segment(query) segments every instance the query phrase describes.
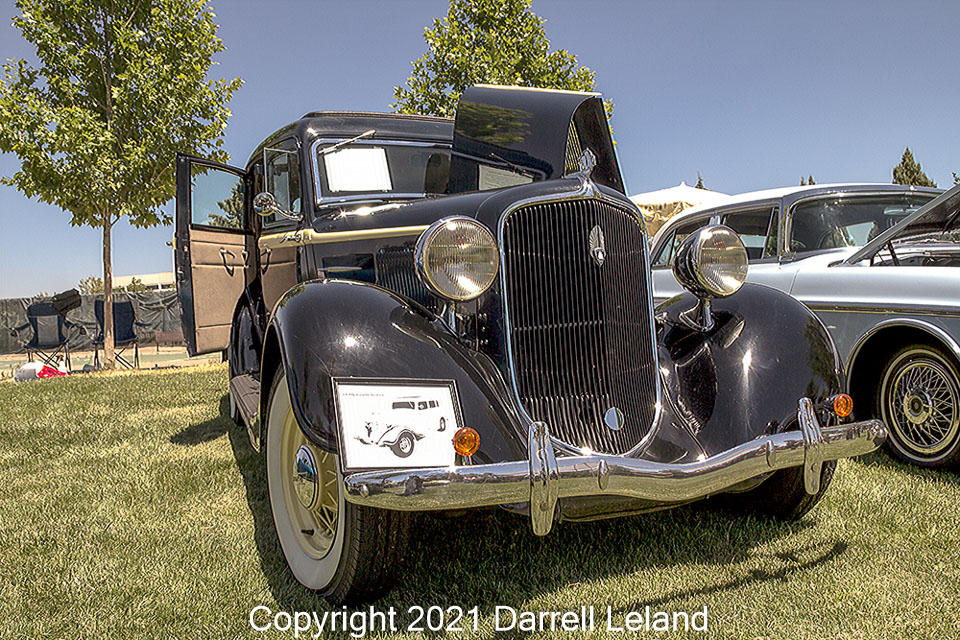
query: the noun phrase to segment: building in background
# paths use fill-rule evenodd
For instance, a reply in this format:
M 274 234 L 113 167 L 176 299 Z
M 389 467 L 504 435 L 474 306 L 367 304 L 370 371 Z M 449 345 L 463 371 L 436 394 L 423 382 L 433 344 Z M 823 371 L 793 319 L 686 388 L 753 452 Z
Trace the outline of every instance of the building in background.
M 163 272 L 159 273 L 145 274 L 126 276 L 115 276 L 113 282 L 115 288 L 124 288 L 130 285 L 134 279 L 142 283 L 147 290 L 154 291 L 166 291 L 175 289 L 175 281 L 173 272 Z

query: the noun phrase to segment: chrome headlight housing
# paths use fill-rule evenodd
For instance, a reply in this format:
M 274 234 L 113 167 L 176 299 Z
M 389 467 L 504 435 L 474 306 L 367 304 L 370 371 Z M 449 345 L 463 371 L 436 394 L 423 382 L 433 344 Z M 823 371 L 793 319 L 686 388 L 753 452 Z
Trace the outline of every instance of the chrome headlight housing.
M 434 222 L 421 234 L 416 247 L 416 259 L 419 276 L 428 288 L 437 295 L 455 301 L 468 301 L 478 297 L 488 290 L 494 281 L 499 267 L 499 251 L 494 237 L 488 229 L 474 219 L 462 216 L 451 216 Z
M 748 260 L 746 249 L 735 232 L 727 226 L 719 225 L 711 225 L 700 229 L 689 236 L 679 248 L 673 263 L 673 273 L 681 285 L 699 298 L 720 298 L 729 296 L 737 292 L 742 286 L 747 276 Z

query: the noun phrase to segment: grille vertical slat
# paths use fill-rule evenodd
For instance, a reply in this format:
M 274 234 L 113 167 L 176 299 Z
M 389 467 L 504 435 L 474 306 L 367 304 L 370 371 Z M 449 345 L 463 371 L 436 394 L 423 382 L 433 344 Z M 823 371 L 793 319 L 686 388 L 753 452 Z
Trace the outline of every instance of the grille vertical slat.
M 518 396 L 533 419 L 546 421 L 555 435 L 571 445 L 620 454 L 634 447 L 650 428 L 656 412 L 656 365 L 651 336 L 649 304 L 649 278 L 644 252 L 646 237 L 638 220 L 631 212 L 602 201 L 582 199 L 523 207 L 511 213 L 503 223 L 504 273 L 511 346 Z M 606 258 L 601 267 L 591 258 L 589 235 L 598 226 L 605 237 Z M 624 427 L 618 431 L 607 428 L 602 417 L 610 407 L 618 407 L 624 414 Z
M 438 313 L 443 307 L 443 302 L 428 291 L 417 276 L 413 247 L 386 247 L 380 249 L 375 257 L 376 284 L 385 288 L 396 292 L 420 304 L 429 310 Z

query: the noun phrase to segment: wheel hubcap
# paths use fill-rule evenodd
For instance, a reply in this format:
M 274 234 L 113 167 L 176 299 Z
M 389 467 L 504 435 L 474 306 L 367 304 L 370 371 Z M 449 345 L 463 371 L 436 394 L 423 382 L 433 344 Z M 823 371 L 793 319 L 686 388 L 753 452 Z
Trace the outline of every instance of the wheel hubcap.
M 290 410 L 287 415 L 283 429 L 281 448 L 281 469 L 286 468 L 283 480 L 286 508 L 294 534 L 300 546 L 307 554 L 316 559 L 326 556 L 333 544 L 336 535 L 338 514 L 338 463 L 335 456 L 315 448 L 306 440 Z
M 960 414 L 957 409 L 958 393 L 952 376 L 943 364 L 931 358 L 922 357 L 909 361 L 895 372 L 888 393 L 887 404 L 890 426 L 902 442 L 917 454 L 928 456 L 936 455 L 952 443 L 960 427 Z
M 306 445 L 300 447 L 296 454 L 293 475 L 293 481 L 298 500 L 304 508 L 310 510 L 316 505 L 319 489 L 316 462 L 312 453 Z
M 914 425 L 921 425 L 929 419 L 933 412 L 933 401 L 929 394 L 922 390 L 918 389 L 913 389 L 904 396 L 902 409 L 907 420 Z

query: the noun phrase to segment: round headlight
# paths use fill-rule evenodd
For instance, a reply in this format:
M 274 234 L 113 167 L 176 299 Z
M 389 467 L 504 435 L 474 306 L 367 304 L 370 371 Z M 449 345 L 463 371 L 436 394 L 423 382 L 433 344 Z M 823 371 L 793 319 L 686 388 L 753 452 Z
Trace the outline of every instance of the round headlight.
M 493 284 L 499 265 L 499 254 L 494 237 L 487 228 L 471 218 L 455 216 L 442 219 L 429 226 L 420 237 L 416 250 L 416 258 L 420 276 L 429 289 L 440 296 L 457 301 L 469 301 L 481 295 Z
M 673 273 L 682 286 L 700 298 L 719 298 L 731 295 L 740 289 L 747 276 L 748 257 L 743 244 L 735 232 L 728 227 L 721 225 L 706 226 L 691 234 L 682 244 L 678 250 L 673 265 Z

